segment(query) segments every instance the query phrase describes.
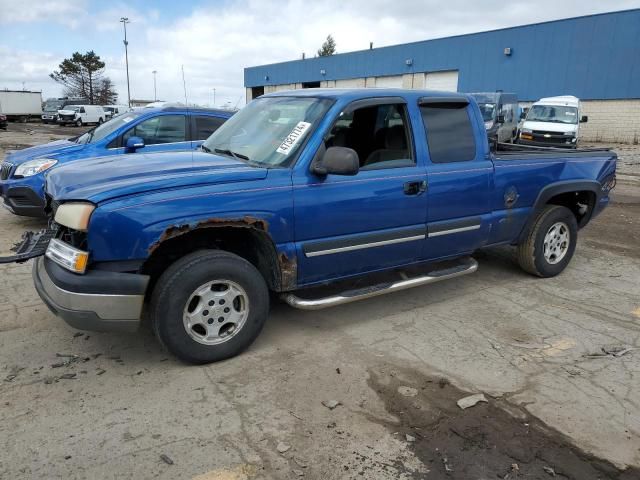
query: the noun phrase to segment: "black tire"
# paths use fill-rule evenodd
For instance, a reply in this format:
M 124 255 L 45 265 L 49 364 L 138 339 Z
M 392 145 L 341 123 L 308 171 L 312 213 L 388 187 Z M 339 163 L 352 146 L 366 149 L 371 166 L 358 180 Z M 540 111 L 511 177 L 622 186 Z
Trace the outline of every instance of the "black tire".
M 98 123 L 98 125 L 101 125 L 104 121 L 102 117 L 100 117 Z
M 269 310 L 269 291 L 262 275 L 251 263 L 232 253 L 216 250 L 201 250 L 188 255 L 175 262 L 163 273 L 155 287 L 152 297 L 150 310 L 153 329 L 158 339 L 164 347 L 179 358 L 189 363 L 204 364 L 219 361 L 238 355 L 253 343 L 262 329 L 267 318 Z M 207 345 L 200 343 L 192 338 L 183 324 L 184 309 L 192 295 L 201 286 L 211 281 L 221 279 L 229 280 L 241 286 L 248 296 L 248 315 L 242 327 L 229 339 L 217 345 Z
M 82 127 L 83 125 L 83 123 L 81 119 L 79 119 L 75 122 L 75 126 L 78 127 Z
M 545 278 L 555 276 L 561 273 L 569 263 L 575 251 L 577 240 L 577 223 L 575 215 L 567 207 L 554 205 L 547 205 L 537 216 L 526 233 L 525 239 L 517 246 L 517 256 L 520 267 L 530 274 Z M 553 263 L 544 255 L 544 246 L 545 238 L 551 227 L 558 223 L 565 225 L 568 235 L 568 245 L 563 257 L 557 263 Z

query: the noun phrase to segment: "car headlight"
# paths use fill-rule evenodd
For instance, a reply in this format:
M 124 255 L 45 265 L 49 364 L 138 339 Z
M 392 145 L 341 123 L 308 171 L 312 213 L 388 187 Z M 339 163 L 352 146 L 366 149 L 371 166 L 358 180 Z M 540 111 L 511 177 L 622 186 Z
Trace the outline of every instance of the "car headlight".
M 564 135 L 567 136 L 575 136 L 575 132 L 571 131 L 572 132 L 565 132 Z
M 530 129 L 522 128 L 520 131 L 521 133 L 525 133 L 530 134 L 532 133 L 532 130 Z
M 61 205 L 58 208 L 55 215 L 55 222 L 59 224 L 78 231 L 87 231 L 91 215 L 96 208 L 93 204 L 85 202 L 69 202 Z
M 43 158 L 29 161 L 22 164 L 18 166 L 13 176 L 20 177 L 27 177 L 35 175 L 43 172 L 55 166 L 59 162 L 56 160 Z

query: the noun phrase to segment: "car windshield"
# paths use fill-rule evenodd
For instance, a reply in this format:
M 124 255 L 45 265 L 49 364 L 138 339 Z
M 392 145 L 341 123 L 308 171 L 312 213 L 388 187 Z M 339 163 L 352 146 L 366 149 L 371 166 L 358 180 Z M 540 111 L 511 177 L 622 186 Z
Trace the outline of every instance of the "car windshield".
M 496 106 L 494 103 L 479 103 L 478 105 L 482 114 L 484 122 L 488 122 L 494 120 L 495 116 Z
M 534 121 L 558 123 L 569 124 L 577 124 L 578 122 L 577 107 L 542 105 L 533 105 L 529 111 L 526 118 L 526 121 Z
M 332 102 L 326 99 L 306 97 L 267 97 L 254 100 L 227 121 L 205 141 L 202 148 L 205 152 L 225 155 L 244 160 L 251 164 L 263 167 L 285 167 L 289 165 L 298 150 L 313 128 L 325 114 Z
M 136 119 L 141 113 L 128 112 L 117 116 L 80 136 L 75 139 L 76 143 L 85 144 L 99 141 L 118 129 Z

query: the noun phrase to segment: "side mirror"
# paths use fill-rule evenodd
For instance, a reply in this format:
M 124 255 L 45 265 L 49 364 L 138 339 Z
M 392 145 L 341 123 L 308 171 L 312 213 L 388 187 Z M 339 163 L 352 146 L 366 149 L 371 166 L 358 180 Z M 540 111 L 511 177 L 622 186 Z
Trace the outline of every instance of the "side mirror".
M 582 116 L 580 120 L 580 123 L 587 123 L 588 121 L 588 116 Z
M 357 152 L 352 149 L 344 147 L 330 147 L 325 152 L 320 162 L 313 167 L 313 173 L 324 176 L 329 174 L 340 175 L 356 175 L 359 170 L 359 158 Z
M 127 139 L 125 147 L 126 152 L 131 153 L 135 152 L 136 150 L 144 147 L 145 145 L 144 141 L 141 137 L 132 136 Z
M 504 115 L 497 115 L 496 120 L 497 123 L 503 123 L 505 122 L 505 118 Z
M 519 118 L 522 120 L 523 119 L 526 117 L 526 112 L 522 111 L 520 114 Z

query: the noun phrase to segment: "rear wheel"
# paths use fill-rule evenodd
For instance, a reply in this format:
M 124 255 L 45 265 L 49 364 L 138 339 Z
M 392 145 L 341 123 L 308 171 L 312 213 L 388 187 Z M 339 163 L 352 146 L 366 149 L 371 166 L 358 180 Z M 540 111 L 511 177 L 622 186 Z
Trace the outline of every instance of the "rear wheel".
M 265 280 L 254 266 L 239 256 L 227 252 L 214 250 L 203 250 L 186 256 L 176 262 L 163 273 L 154 290 L 151 303 L 152 324 L 157 337 L 168 350 L 183 360 L 192 363 L 209 363 L 232 357 L 240 353 L 252 343 L 260 332 L 267 318 L 269 306 L 269 293 Z
M 577 240 L 577 221 L 572 211 L 563 206 L 547 205 L 538 215 L 528 231 L 525 240 L 518 247 L 518 261 L 520 266 L 529 273 L 542 277 L 551 277 L 559 274 L 566 268 L 574 253 Z

